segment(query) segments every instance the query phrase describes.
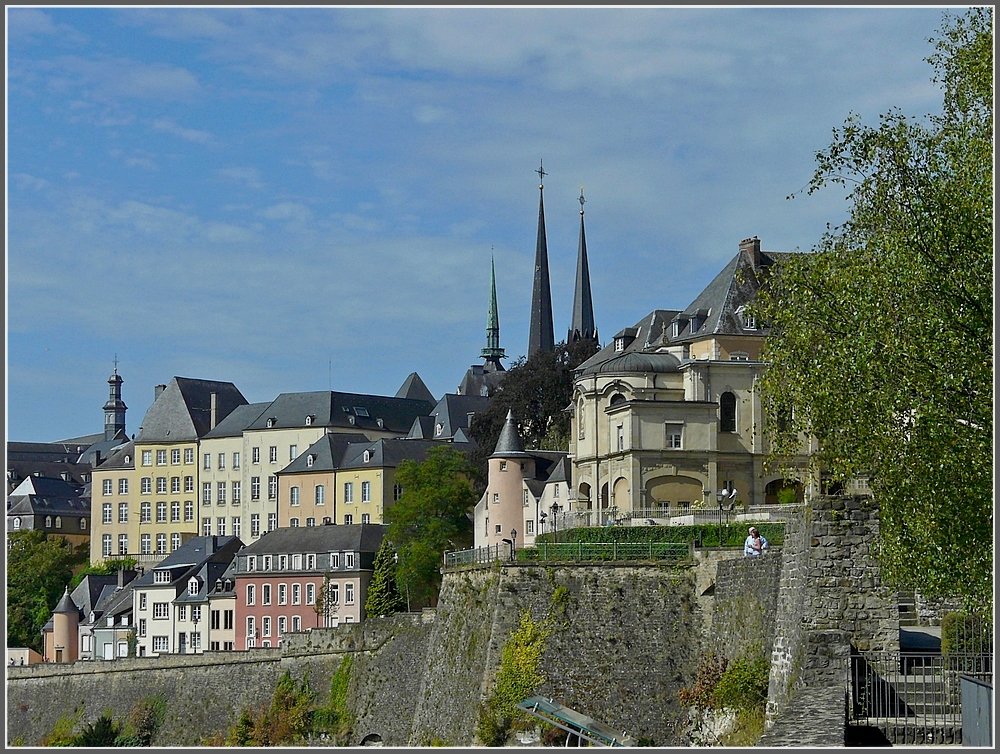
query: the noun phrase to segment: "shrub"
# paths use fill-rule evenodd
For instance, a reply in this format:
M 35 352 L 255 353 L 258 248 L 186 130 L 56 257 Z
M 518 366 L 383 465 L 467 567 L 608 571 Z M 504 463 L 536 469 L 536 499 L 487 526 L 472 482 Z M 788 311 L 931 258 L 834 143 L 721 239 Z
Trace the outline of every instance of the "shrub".
M 678 693 L 680 703 L 686 707 L 693 707 L 700 710 L 709 709 L 714 706 L 714 691 L 728 664 L 726 658 L 709 651 L 701 656 L 694 683 L 691 687 L 682 688 Z
M 949 612 L 942 618 L 941 629 L 941 651 L 943 656 L 947 657 L 951 655 L 966 654 L 976 655 L 981 654 L 992 654 L 993 642 L 992 638 L 993 630 L 992 623 L 982 616 L 961 612 Z
M 760 708 L 766 703 L 768 690 L 769 664 L 763 656 L 756 654 L 750 656 L 745 655 L 738 658 L 727 666 L 716 684 L 713 694 L 713 700 L 715 708 L 730 708 L 740 711 L 747 712 Z

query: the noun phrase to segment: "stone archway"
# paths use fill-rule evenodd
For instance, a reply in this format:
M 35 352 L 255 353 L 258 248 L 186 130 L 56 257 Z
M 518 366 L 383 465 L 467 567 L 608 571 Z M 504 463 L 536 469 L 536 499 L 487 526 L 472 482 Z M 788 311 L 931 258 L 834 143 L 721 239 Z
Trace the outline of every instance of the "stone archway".
M 783 502 L 788 503 L 801 503 L 804 499 L 804 486 L 800 481 L 793 479 L 778 478 L 773 480 L 765 485 L 764 493 L 765 497 L 764 501 L 766 505 L 775 505 Z M 794 500 L 791 498 L 794 494 Z
M 701 502 L 703 498 L 703 486 L 701 481 L 690 477 L 675 475 L 666 475 L 653 478 L 647 481 L 645 486 L 646 498 L 651 508 L 670 507 L 689 507 Z
M 616 515 L 619 516 L 632 510 L 629 482 L 625 477 L 618 477 L 615 481 L 612 488 L 612 499 L 611 507 L 616 509 Z
M 382 737 L 378 734 L 374 733 L 370 733 L 361 740 L 361 746 L 366 746 L 383 747 L 383 742 Z
M 587 510 L 591 510 L 593 506 L 593 502 L 591 496 L 591 485 L 586 482 L 581 482 L 579 485 L 577 498 L 579 503 L 585 502 Z

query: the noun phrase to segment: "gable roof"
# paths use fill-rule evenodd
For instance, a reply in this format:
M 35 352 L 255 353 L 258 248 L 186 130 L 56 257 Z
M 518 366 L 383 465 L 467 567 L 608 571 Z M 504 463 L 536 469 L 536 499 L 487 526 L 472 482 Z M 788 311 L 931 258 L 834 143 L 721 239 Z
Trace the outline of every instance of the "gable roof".
M 416 372 L 412 372 L 406 379 L 394 396 L 398 398 L 406 398 L 419 400 L 434 403 L 435 399 L 433 395 L 426 386 L 424 382 Z
M 346 450 L 341 465 L 342 469 L 359 468 L 396 468 L 403 460 L 423 461 L 431 449 L 446 444 L 441 441 L 403 438 L 386 438 L 364 443 L 352 443 Z M 369 452 L 369 461 L 364 461 L 365 450 Z
M 368 443 L 368 438 L 360 432 L 351 433 L 331 432 L 325 434 L 283 469 L 278 474 L 284 474 L 306 472 L 317 472 L 332 471 L 340 467 L 345 453 L 350 445 Z M 312 461 L 310 466 L 310 456 Z
M 237 536 L 199 536 L 190 539 L 133 582 L 136 589 L 154 586 L 154 571 L 171 570 L 172 577 L 170 583 L 177 585 L 187 578 L 189 574 L 208 562 L 222 562 L 228 564 L 243 545 L 242 541 Z M 156 584 L 157 587 L 165 584 Z
M 380 524 L 363 523 L 350 525 L 326 525 L 310 527 L 283 527 L 268 532 L 259 539 L 242 550 L 239 555 L 276 554 L 334 551 L 350 551 L 375 553 L 381 544 L 387 527 Z
M 230 414 L 217 423 L 215 427 L 205 434 L 204 439 L 210 439 L 242 436 L 243 431 L 253 423 L 270 404 L 265 402 L 250 403 L 236 407 Z
M 412 425 L 414 418 L 428 414 L 433 407 L 433 402 L 425 400 L 328 391 L 281 393 L 247 429 L 256 430 L 295 428 L 306 426 L 306 417 L 311 417 L 311 426 L 332 427 L 361 431 L 367 430 L 396 432 L 404 435 Z M 273 423 L 268 427 L 269 419 Z
M 434 437 L 441 438 L 451 438 L 461 429 L 468 429 L 470 424 L 469 414 L 482 413 L 488 409 L 490 402 L 490 397 L 475 394 L 445 394 L 431 412 L 435 425 L 433 429 Z M 441 431 L 438 435 L 436 425 L 441 424 Z
M 214 396 L 214 419 L 217 424 L 239 406 L 246 405 L 247 401 L 233 383 L 181 377 L 175 377 L 156 398 L 145 415 L 137 438 L 138 442 L 182 442 L 199 440 L 212 429 Z
M 91 503 L 88 486 L 57 478 L 31 475 L 23 480 L 7 497 L 7 516 L 27 515 L 90 516 Z

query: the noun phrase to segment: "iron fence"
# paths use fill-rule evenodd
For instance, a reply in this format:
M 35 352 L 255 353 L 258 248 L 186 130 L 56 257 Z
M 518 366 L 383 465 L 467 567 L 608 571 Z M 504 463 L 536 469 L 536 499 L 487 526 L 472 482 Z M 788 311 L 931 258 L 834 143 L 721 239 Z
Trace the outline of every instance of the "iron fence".
M 945 657 L 938 653 L 898 652 L 854 653 L 851 658 L 848 694 L 848 724 L 881 727 L 901 725 L 926 730 L 919 740 L 931 740 L 942 731 L 962 730 L 961 677 L 965 676 L 992 683 L 993 659 L 992 654 L 952 654 Z
M 646 543 L 539 543 L 532 547 L 521 548 L 516 551 L 516 563 L 550 562 L 589 562 L 634 561 L 676 562 L 692 556 L 692 544 L 686 543 L 650 542 Z M 468 550 L 445 553 L 444 564 L 445 568 L 512 560 L 510 545 L 495 545 Z

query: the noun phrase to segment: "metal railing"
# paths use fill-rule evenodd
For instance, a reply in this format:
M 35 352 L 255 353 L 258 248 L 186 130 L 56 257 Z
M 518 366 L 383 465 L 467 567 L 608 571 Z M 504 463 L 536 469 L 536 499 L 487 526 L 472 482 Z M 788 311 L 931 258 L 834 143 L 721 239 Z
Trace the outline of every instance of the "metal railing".
M 925 729 L 928 733 L 920 739 L 926 740 L 937 731 L 962 728 L 961 691 L 961 676 L 976 678 L 991 683 L 993 674 L 993 657 L 987 654 L 958 654 L 945 657 L 937 653 L 897 652 L 857 653 L 851 656 L 848 695 L 848 723 L 852 725 L 877 726 L 905 726 Z
M 692 545 L 687 543 L 652 542 L 645 543 L 539 543 L 532 547 L 520 548 L 516 551 L 516 563 L 552 562 L 590 562 L 635 561 L 676 562 L 692 556 Z M 449 568 L 472 565 L 512 561 L 510 545 L 493 545 L 461 551 L 444 553 L 444 568 Z

